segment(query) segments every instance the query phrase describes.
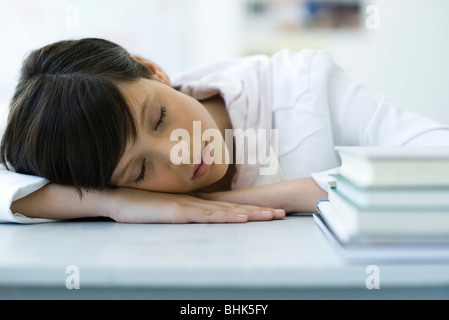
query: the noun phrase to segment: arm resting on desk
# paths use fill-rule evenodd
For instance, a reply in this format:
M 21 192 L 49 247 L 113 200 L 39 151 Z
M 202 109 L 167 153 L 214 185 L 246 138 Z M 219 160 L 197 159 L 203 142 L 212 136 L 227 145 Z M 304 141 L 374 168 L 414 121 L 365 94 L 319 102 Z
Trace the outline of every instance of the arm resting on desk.
M 295 212 L 311 213 L 316 211 L 316 205 L 319 200 L 327 200 L 328 194 L 311 178 L 304 178 L 300 179 L 294 179 L 282 182 L 266 185 L 228 191 L 209 193 L 192 193 L 204 199 L 234 202 L 244 204 L 250 204 L 278 208 L 282 208 L 288 213 L 297 213 Z
M 285 215 L 284 211 L 276 211 L 272 208 L 264 206 L 247 205 L 218 201 L 201 199 L 190 195 L 152 192 L 128 188 L 106 189 L 102 191 L 93 191 L 85 192 L 81 198 L 74 187 L 50 183 L 27 196 L 12 203 L 11 212 L 19 212 L 24 215 L 31 218 L 62 219 L 68 219 L 88 217 L 108 217 L 118 222 L 129 223 L 188 223 L 193 222 L 202 223 L 217 222 L 215 223 L 258 221 L 263 220 L 282 219 Z

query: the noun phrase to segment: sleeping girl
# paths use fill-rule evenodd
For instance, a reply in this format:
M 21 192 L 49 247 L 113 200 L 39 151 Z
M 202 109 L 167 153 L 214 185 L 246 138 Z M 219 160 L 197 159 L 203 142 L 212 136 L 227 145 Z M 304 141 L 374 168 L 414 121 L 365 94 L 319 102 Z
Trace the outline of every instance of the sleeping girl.
M 108 217 L 118 222 L 133 223 L 191 223 L 266 221 L 283 218 L 287 213 L 314 212 L 317 201 L 326 199 L 329 174 L 341 164 L 334 146 L 449 146 L 449 127 L 416 114 L 400 109 L 345 74 L 326 52 L 314 50 L 282 50 L 272 56 L 256 55 L 208 64 L 179 74 L 172 79 L 154 62 L 130 53 L 120 46 L 104 39 L 87 38 L 57 42 L 31 52 L 24 61 L 19 80 L 11 102 L 7 126 L 1 142 L 0 195 L 0 222 L 36 223 L 87 217 Z

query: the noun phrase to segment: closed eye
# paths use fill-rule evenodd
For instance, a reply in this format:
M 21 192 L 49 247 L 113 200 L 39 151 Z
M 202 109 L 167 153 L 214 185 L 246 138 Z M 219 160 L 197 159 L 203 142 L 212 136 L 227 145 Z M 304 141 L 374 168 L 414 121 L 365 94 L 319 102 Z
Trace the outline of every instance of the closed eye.
M 164 120 L 166 116 L 166 107 L 162 105 L 161 107 L 161 111 L 160 118 L 156 125 L 155 130 L 162 124 L 164 123 Z
M 146 158 L 143 159 L 143 160 L 141 172 L 135 181 L 135 183 L 138 183 L 144 180 L 146 171 Z M 164 120 L 166 116 L 166 108 L 165 106 L 161 106 L 161 111 L 160 118 L 157 123 L 155 129 L 156 130 L 160 125 L 164 123 Z
M 143 159 L 143 160 L 141 172 L 135 181 L 137 183 L 142 182 L 140 181 L 144 180 L 146 171 L 146 158 Z

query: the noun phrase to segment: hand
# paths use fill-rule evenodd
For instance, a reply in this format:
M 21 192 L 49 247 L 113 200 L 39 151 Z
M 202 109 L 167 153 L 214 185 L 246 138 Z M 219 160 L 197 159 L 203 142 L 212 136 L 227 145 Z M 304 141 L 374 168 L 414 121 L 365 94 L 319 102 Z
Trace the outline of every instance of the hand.
M 110 207 L 108 216 L 117 222 L 130 223 L 236 223 L 240 223 L 250 221 L 266 221 L 276 219 L 281 219 L 285 217 L 285 211 L 262 206 L 240 204 L 224 201 L 207 200 L 186 194 L 178 194 L 151 192 L 136 189 L 126 188 L 118 188 L 111 198 Z

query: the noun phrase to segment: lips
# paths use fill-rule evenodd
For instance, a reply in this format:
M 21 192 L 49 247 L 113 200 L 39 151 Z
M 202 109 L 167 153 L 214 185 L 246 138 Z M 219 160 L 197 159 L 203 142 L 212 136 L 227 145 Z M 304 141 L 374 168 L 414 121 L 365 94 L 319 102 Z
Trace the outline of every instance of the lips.
M 205 150 L 208 151 L 206 148 L 208 144 L 206 142 L 205 146 L 204 146 L 200 155 L 201 157 L 201 163 L 197 164 L 194 165 L 193 168 L 192 180 L 199 178 L 208 172 L 211 165 L 204 162 L 204 156 Z M 212 161 L 208 161 L 206 162 L 210 162 Z

